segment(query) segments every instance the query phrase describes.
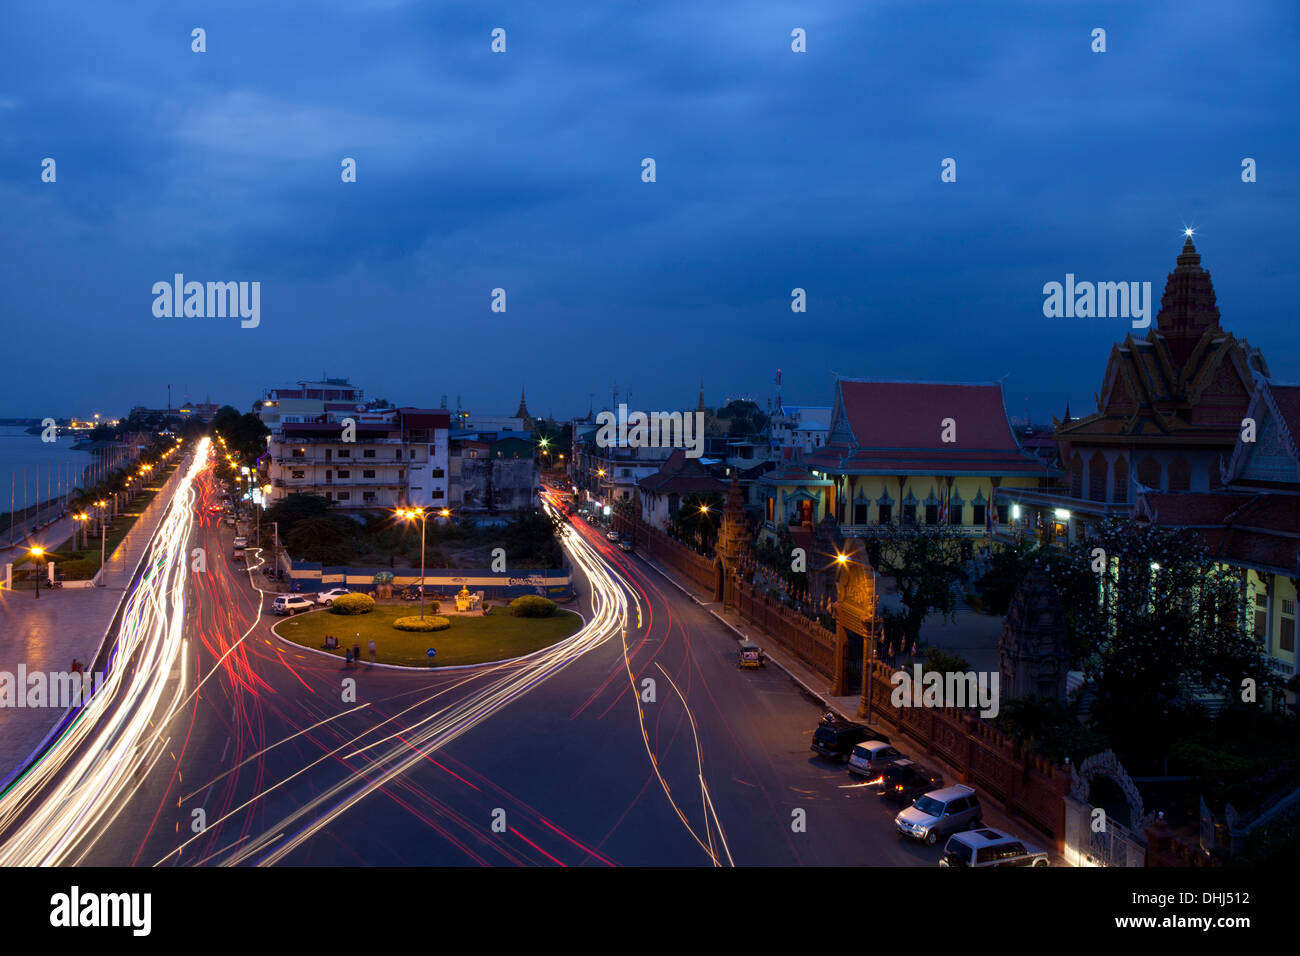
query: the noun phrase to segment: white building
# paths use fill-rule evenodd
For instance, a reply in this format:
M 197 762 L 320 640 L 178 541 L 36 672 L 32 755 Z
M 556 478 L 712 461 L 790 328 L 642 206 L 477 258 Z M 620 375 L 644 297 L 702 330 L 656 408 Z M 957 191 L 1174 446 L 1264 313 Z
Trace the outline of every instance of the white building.
M 448 455 L 450 414 L 444 410 L 400 408 L 358 416 L 355 426 L 346 427 L 337 422 L 286 422 L 270 437 L 267 475 L 271 489 L 266 502 L 271 505 L 294 493 L 315 494 L 331 499 L 339 509 L 365 510 L 409 506 L 438 508 L 450 506 Z

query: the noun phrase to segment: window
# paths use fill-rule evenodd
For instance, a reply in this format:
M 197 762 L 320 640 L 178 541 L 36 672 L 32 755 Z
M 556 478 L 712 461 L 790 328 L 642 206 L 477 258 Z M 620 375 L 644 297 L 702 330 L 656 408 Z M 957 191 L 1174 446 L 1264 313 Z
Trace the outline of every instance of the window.
M 340 469 L 338 472 L 338 477 L 341 479 L 346 479 L 350 478 L 350 470 L 344 469 Z
M 878 518 L 877 523 L 883 525 L 892 523 L 892 503 L 878 503 Z
M 972 524 L 978 526 L 985 526 L 987 522 L 986 515 L 986 506 L 983 504 L 974 504 L 972 507 Z
M 938 524 L 938 504 L 925 504 L 925 524 L 932 526 Z
M 959 526 L 964 524 L 964 503 L 955 501 L 950 503 L 949 518 L 949 524 Z
M 1098 450 L 1091 458 L 1089 466 L 1089 476 L 1088 499 L 1095 502 L 1106 502 L 1107 463 L 1102 453 Z
M 437 488 L 432 490 L 432 498 L 436 500 L 444 498 L 444 493 L 442 489 Z
M 1126 458 L 1118 458 L 1114 463 L 1113 498 L 1114 503 L 1127 503 L 1127 489 L 1129 474 L 1128 464 Z
M 1267 596 L 1261 591 L 1256 591 L 1254 597 L 1253 633 L 1256 639 L 1263 641 L 1267 635 Z
M 291 473 L 291 479 L 303 479 L 305 476 L 305 470 L 293 470 Z
M 305 449 L 299 449 L 293 449 L 290 455 L 294 458 L 305 458 Z
M 372 469 L 363 470 L 363 478 L 367 479 L 371 479 L 375 478 L 376 472 Z
M 363 493 L 363 501 L 367 503 L 373 503 L 376 499 L 376 493 L 368 491 Z
M 373 449 L 364 449 L 362 454 L 364 458 L 376 458 L 376 451 Z
M 916 523 L 916 504 L 904 504 L 902 514 L 903 524 L 908 525 L 912 525 Z
M 438 467 L 433 469 L 431 474 L 433 478 L 444 478 L 444 468 Z
M 1294 653 L 1295 649 L 1295 602 L 1284 600 L 1282 616 L 1279 623 L 1278 646 L 1280 651 Z
M 1009 512 L 1009 506 L 1004 504 L 996 505 L 996 511 L 999 524 L 1004 525 L 1008 522 Z
M 1073 459 L 1070 465 L 1070 497 L 1078 499 L 1083 497 L 1083 478 L 1084 468 L 1082 459 L 1080 455 L 1076 454 Z
M 1168 467 L 1168 491 L 1173 492 L 1190 492 L 1191 478 L 1191 467 L 1187 460 L 1180 455 L 1171 462 Z
M 401 460 L 403 456 L 402 455 L 402 449 L 398 448 L 395 456 L 397 460 Z
M 350 492 L 344 491 L 340 491 L 338 494 L 338 500 L 343 501 L 350 500 Z
M 868 520 L 868 504 L 865 502 L 855 502 L 853 506 L 853 524 L 866 524 Z
M 338 449 L 338 458 L 350 458 L 351 453 L 351 449 Z

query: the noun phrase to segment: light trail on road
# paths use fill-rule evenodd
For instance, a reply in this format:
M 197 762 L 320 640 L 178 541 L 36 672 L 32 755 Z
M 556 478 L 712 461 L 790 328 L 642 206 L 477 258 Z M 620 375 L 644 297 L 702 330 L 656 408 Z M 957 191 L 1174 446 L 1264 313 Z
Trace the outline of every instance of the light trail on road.
M 280 862 L 366 797 L 392 783 L 433 754 L 564 668 L 571 662 L 618 635 L 629 610 L 629 591 L 594 548 L 578 535 L 564 535 L 563 544 L 574 566 L 586 575 L 591 593 L 592 616 L 577 633 L 544 651 L 476 673 L 494 675 L 483 687 L 399 733 L 365 743 L 376 727 L 356 736 L 349 759 L 366 758 L 368 763 L 268 827 L 220 861 L 227 866 L 248 863 L 271 865 Z M 550 503 L 542 506 L 553 515 Z
M 193 458 L 150 545 L 145 570 L 126 601 L 117 639 L 108 660 L 104 681 L 65 732 L 0 800 L 0 866 L 58 865 L 78 862 L 167 750 L 168 739 L 161 732 L 183 700 L 188 649 L 183 634 L 186 601 L 187 545 L 193 524 L 196 477 L 208 466 L 209 438 L 200 439 Z

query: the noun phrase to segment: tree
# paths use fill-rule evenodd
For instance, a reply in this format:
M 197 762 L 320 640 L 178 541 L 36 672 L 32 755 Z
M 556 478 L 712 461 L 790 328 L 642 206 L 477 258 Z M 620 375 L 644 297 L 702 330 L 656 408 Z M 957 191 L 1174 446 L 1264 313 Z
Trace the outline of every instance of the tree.
M 559 568 L 563 566 L 563 553 L 559 539 L 567 532 L 562 521 L 558 517 L 544 512 L 522 509 L 517 511 L 505 528 L 504 539 L 507 557 L 512 562 L 527 562 L 547 568 Z
M 716 418 L 730 422 L 729 434 L 734 437 L 747 436 L 755 436 L 761 434 L 767 426 L 769 421 L 768 417 L 755 402 L 748 400 L 736 399 L 716 411 Z
M 333 503 L 323 496 L 310 494 L 294 493 L 268 508 L 262 518 L 262 524 L 274 522 L 278 523 L 279 533 L 282 540 L 287 540 L 298 522 L 325 516 Z
M 356 524 L 346 517 L 330 515 L 306 518 L 296 522 L 287 537 L 286 543 L 290 554 L 297 559 L 318 562 L 327 565 L 348 565 L 357 555 L 356 545 L 357 529 Z
M 906 610 L 895 618 L 903 641 L 915 644 L 918 639 L 921 626 L 932 609 L 947 615 L 955 612 L 956 606 L 953 588 L 961 573 L 959 541 L 948 531 L 941 528 L 916 525 L 884 526 L 878 539 L 880 546 L 879 573 L 895 578 L 898 595 Z
M 695 492 L 683 497 L 677 510 L 669 515 L 670 528 L 677 539 L 693 543 L 705 554 L 712 549 L 721 519 L 724 505 L 722 495 L 716 492 L 699 493 Z
M 1254 681 L 1258 694 L 1280 684 L 1262 648 L 1248 629 L 1241 572 L 1214 562 L 1189 532 L 1110 518 L 1095 533 L 1047 562 L 1047 571 L 1063 603 L 1074 661 L 1098 687 L 1093 713 L 1095 725 L 1115 741 L 1126 740 L 1136 752 L 1150 751 L 1152 742 L 1180 737 L 1187 721 L 1198 719 L 1197 693 L 1239 693 L 1246 678 Z
M 1038 546 L 1026 547 L 998 545 L 991 551 L 989 569 L 975 582 L 983 609 L 993 615 L 1005 615 L 1016 590 L 1025 577 L 1039 552 Z

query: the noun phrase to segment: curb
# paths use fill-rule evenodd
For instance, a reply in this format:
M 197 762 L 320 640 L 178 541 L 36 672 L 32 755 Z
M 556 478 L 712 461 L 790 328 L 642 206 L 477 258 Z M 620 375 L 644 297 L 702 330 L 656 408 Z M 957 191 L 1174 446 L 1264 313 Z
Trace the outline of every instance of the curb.
M 570 640 L 589 625 L 589 621 L 578 612 L 569 610 L 581 620 L 581 626 L 573 634 L 554 644 L 518 657 L 474 664 L 415 667 L 407 665 L 396 665 L 379 662 L 364 661 L 360 662 L 368 667 L 378 667 L 408 673 L 424 674 L 481 669 L 519 662 L 553 650 Z M 294 647 L 338 662 L 341 658 L 324 650 L 299 644 L 282 635 L 276 629 L 278 622 L 270 626 L 271 633 L 280 641 Z M 264 615 L 259 610 L 259 617 Z
M 766 656 L 794 682 L 823 706 L 845 719 L 852 719 L 843 713 L 829 701 L 826 695 L 810 687 L 784 664 L 771 655 Z M 703 603 L 673 578 L 670 573 L 654 561 L 641 556 L 641 560 L 663 577 L 698 606 L 704 607 Z M 742 632 L 711 607 L 708 612 L 721 623 L 741 638 L 751 639 Z

